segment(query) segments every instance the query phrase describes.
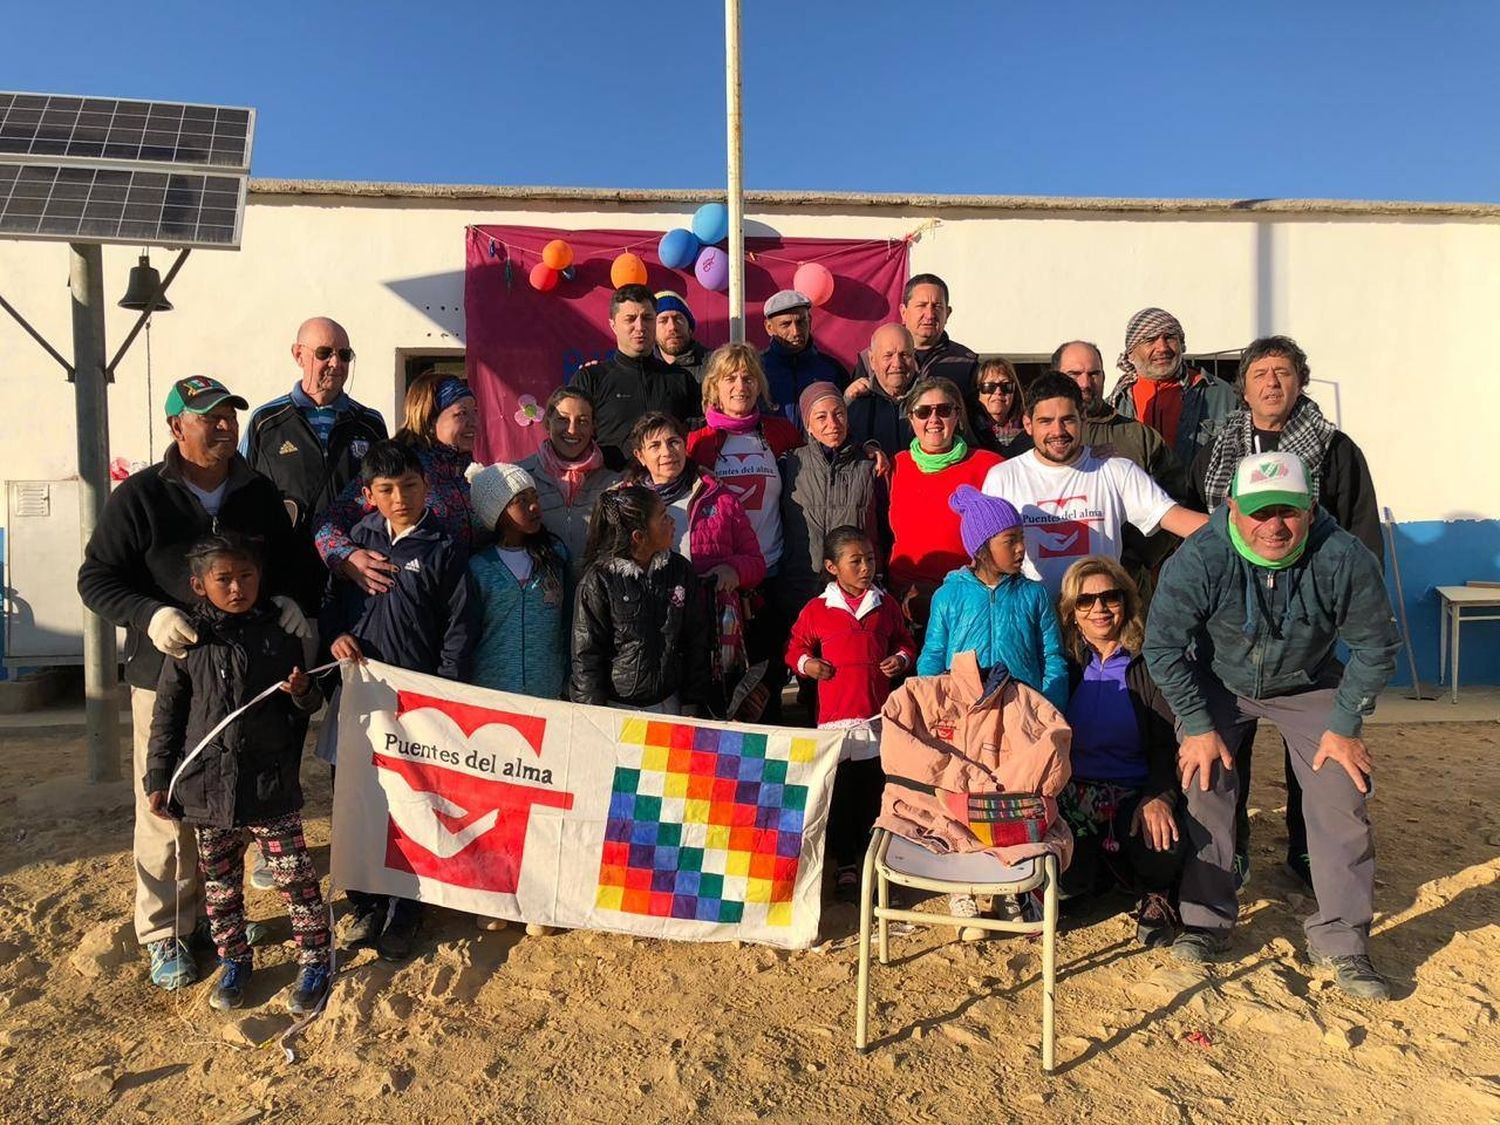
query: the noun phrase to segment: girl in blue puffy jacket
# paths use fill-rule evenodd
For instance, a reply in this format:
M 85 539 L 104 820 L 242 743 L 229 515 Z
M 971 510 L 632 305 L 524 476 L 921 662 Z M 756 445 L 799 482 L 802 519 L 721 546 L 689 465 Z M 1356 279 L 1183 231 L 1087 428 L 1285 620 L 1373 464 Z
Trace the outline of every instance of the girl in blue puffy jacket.
M 974 562 L 950 572 L 933 598 L 924 644 L 916 666 L 917 675 L 936 675 L 949 669 L 957 653 L 974 650 L 982 670 L 1002 666 L 1018 681 L 1042 692 L 1054 706 L 1063 711 L 1068 701 L 1067 665 L 1056 611 L 1045 587 L 1021 574 L 1025 550 L 1021 516 L 1007 500 L 986 495 L 969 485 L 961 485 L 949 499 L 949 506 L 960 515 L 962 544 Z

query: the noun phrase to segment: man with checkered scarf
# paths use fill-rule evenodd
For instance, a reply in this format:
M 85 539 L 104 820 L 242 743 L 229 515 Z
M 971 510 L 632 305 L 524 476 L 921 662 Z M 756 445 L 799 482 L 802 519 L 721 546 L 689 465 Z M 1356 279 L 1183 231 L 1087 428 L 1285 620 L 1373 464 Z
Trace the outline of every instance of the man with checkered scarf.
M 1179 319 L 1161 308 L 1149 307 L 1136 312 L 1127 323 L 1125 345 L 1116 362 L 1121 374 L 1109 403 L 1123 417 L 1138 420 L 1159 432 L 1182 465 L 1192 465 L 1200 450 L 1212 445 L 1215 434 L 1240 401 L 1233 387 L 1185 363 L 1185 334 Z

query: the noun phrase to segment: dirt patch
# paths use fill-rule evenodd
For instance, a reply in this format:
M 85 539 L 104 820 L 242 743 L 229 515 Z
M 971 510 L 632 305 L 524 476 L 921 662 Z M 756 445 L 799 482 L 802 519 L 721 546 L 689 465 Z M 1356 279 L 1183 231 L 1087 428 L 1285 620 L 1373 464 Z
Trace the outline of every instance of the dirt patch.
M 250 892 L 251 916 L 272 921 L 272 944 L 259 949 L 249 1008 L 231 1019 L 208 1009 L 206 984 L 169 996 L 150 988 L 130 931 L 130 810 L 116 795 L 82 796 L 82 739 L 65 734 L 6 735 L 0 789 L 0 1120 L 520 1121 L 1097 1120 L 1131 1122 L 1313 1120 L 1356 1114 L 1366 1120 L 1500 1121 L 1500 767 L 1500 727 L 1458 724 L 1371 728 L 1379 788 L 1373 807 L 1379 848 L 1375 958 L 1398 982 L 1398 999 L 1382 1006 L 1349 1000 L 1299 962 L 1301 920 L 1312 904 L 1279 868 L 1285 844 L 1279 743 L 1265 731 L 1256 754 L 1254 869 L 1231 962 L 1203 971 L 1177 965 L 1165 952 L 1134 949 L 1130 920 L 1105 908 L 1071 921 L 1059 944 L 1058 1075 L 1039 1073 L 1039 948 L 1020 938 L 960 946 L 947 929 L 894 938 L 895 968 L 874 969 L 871 1053 L 852 1050 L 856 918 L 849 906 L 826 911 L 820 948 L 795 955 L 752 946 L 682 944 L 579 931 L 544 937 L 479 932 L 469 917 L 435 910 L 416 959 L 392 969 L 363 951 L 345 965 L 326 1014 L 297 1042 L 298 1062 L 287 1064 L 275 1040 L 289 1024 L 283 997 L 295 971 L 285 915 L 273 893 Z M 322 765 L 308 761 L 309 837 L 326 872 L 330 795 Z

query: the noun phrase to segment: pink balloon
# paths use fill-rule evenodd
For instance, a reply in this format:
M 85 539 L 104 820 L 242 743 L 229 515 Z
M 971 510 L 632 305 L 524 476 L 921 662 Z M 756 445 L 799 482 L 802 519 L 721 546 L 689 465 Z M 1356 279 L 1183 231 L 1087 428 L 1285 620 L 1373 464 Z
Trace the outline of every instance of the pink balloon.
M 807 296 L 814 306 L 822 306 L 830 299 L 834 291 L 835 281 L 831 272 L 822 264 L 814 262 L 800 265 L 793 276 L 793 288 Z
M 705 246 L 699 253 L 695 266 L 695 275 L 699 283 L 706 289 L 717 291 L 727 290 L 729 282 L 729 265 L 727 255 L 715 246 Z

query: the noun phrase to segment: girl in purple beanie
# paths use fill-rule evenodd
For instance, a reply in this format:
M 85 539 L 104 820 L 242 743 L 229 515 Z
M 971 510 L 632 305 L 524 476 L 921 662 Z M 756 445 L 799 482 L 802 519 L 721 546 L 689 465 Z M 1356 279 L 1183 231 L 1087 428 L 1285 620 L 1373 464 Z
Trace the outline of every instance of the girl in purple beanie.
M 1014 679 L 1042 692 L 1054 706 L 1063 711 L 1068 699 L 1067 665 L 1056 610 L 1044 586 L 1020 573 L 1026 552 L 1020 515 L 1010 502 L 986 495 L 970 485 L 960 485 L 949 499 L 949 507 L 960 516 L 961 543 L 973 562 L 950 572 L 934 596 L 923 647 L 916 666 L 918 675 L 935 675 L 950 669 L 955 655 L 972 650 L 985 674 L 1002 665 Z

